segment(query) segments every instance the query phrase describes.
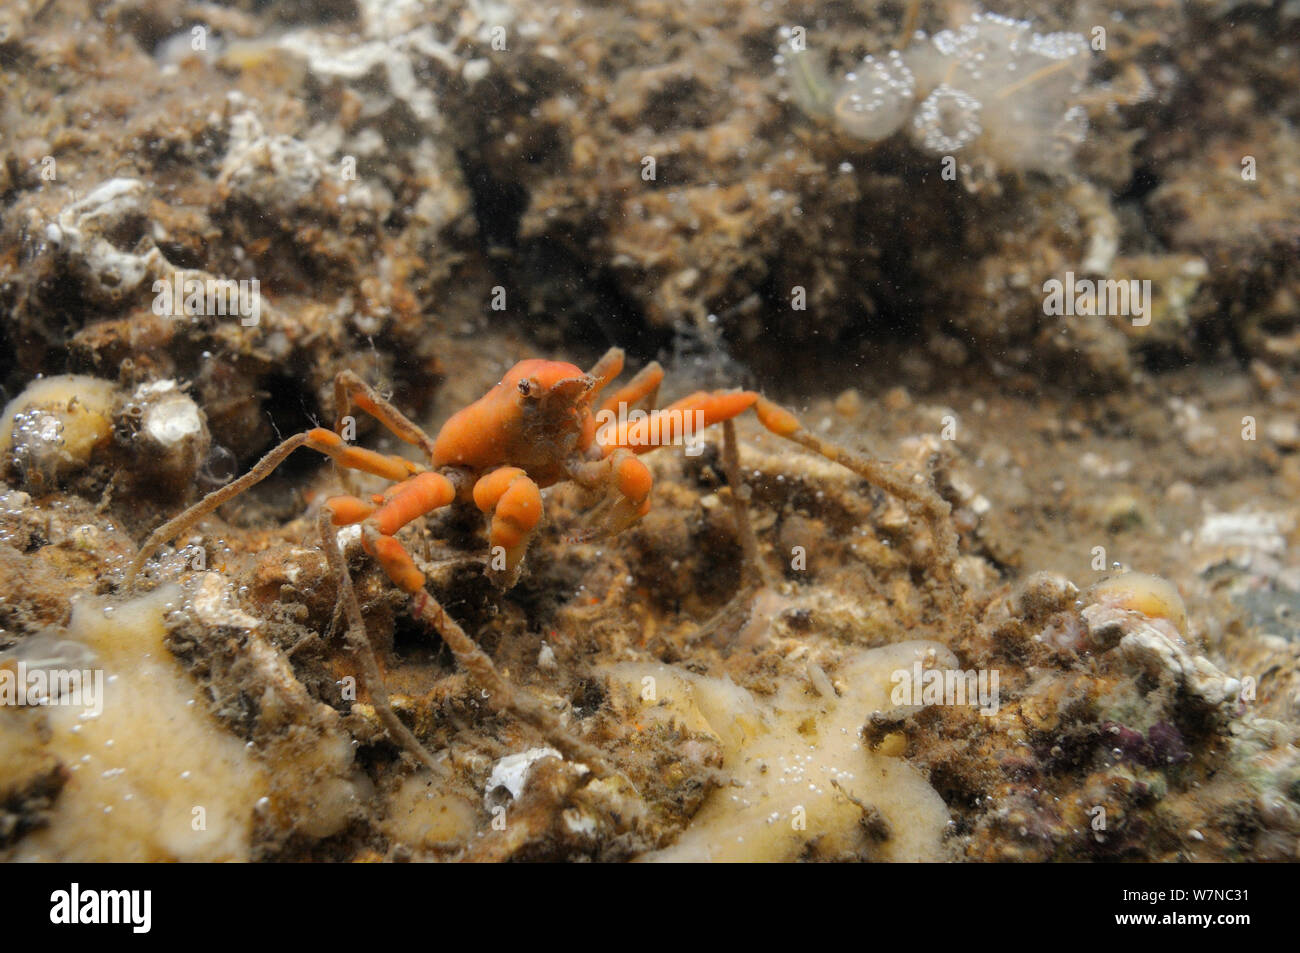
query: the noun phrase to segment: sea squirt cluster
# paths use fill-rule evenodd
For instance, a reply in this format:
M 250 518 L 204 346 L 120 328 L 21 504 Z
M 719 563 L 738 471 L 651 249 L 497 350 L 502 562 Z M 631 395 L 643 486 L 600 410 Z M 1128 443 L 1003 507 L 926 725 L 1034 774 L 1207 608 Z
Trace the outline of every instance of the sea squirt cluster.
M 1037 33 L 1029 21 L 976 11 L 964 25 L 928 36 L 918 32 L 908 49 L 868 56 L 837 83 L 830 78 L 821 52 L 798 49 L 792 28 L 782 29 L 778 65 L 785 73 L 795 101 L 810 115 L 830 121 L 849 137 L 868 142 L 882 141 L 906 126 L 913 140 L 924 152 L 949 156 L 971 148 L 1001 168 L 1052 173 L 1062 173 L 1087 132 L 1087 117 L 1078 102 L 1090 64 L 1088 40 L 1081 34 L 1068 32 Z

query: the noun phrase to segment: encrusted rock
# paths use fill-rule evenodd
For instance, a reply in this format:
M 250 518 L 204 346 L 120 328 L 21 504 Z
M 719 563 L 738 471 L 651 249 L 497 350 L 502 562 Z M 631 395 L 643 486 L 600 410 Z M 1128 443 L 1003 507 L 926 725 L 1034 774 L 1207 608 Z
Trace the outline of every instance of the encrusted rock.
M 1094 604 L 1085 608 L 1082 614 L 1088 626 L 1090 639 L 1097 645 L 1113 644 L 1118 636 L 1118 651 L 1125 660 L 1155 678 L 1170 678 L 1190 695 L 1212 707 L 1220 705 L 1236 697 L 1241 688 L 1241 681 L 1224 673 L 1203 656 L 1191 654 L 1171 627 L 1145 618 L 1139 613 L 1112 606 Z

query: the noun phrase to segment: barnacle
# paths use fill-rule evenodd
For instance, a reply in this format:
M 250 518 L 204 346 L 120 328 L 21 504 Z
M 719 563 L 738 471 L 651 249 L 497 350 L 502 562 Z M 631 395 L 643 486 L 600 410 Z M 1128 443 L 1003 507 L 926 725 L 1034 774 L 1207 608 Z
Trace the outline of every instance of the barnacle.
M 140 385 L 125 403 L 121 417 L 123 428 L 132 432 L 136 447 L 156 484 L 167 486 L 174 492 L 188 486 L 209 454 L 210 438 L 203 410 L 172 380 L 161 380 Z

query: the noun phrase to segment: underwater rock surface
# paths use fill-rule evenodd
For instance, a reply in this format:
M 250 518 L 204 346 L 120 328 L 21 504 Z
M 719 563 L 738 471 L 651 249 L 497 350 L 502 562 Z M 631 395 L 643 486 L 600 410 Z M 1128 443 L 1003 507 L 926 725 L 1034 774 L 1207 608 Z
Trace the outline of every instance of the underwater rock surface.
M 1300 820 L 1300 20 L 1294 4 L 1116 3 L 1095 23 L 1066 3 L 875 4 L 392 2 L 190 4 L 182 0 L 11 0 L 0 17 L 0 574 L 0 860 L 1300 860 Z M 607 539 L 592 532 L 597 496 L 564 479 L 547 486 L 519 584 L 501 592 L 483 572 L 493 557 L 472 499 L 417 519 L 398 534 L 433 595 L 526 703 L 514 707 L 386 575 L 360 526 L 323 543 L 316 520 L 326 498 L 383 494 L 392 483 L 300 450 L 263 482 L 158 546 L 133 590 L 126 570 L 150 533 L 296 432 L 337 425 L 346 445 L 423 460 L 361 403 L 340 408 L 337 375 L 350 370 L 430 435 L 523 359 L 542 356 L 588 368 L 611 345 L 627 348 L 629 371 L 663 362 L 662 406 L 699 389 L 752 387 L 795 411 L 811 436 L 884 462 L 873 481 L 740 415 L 737 470 L 730 475 L 721 429 L 641 457 L 654 480 L 646 515 Z M 378 680 L 356 645 L 329 545 L 347 566 Z M 421 762 L 393 731 L 394 717 L 430 757 Z M 935 507 L 888 490 L 932 489 Z

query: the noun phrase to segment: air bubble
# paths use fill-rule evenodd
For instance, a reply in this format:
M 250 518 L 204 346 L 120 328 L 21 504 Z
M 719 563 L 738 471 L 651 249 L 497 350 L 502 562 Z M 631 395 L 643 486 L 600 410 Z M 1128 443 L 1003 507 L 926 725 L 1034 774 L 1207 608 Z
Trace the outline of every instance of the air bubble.
M 228 449 L 214 443 L 198 474 L 198 478 L 200 482 L 208 485 L 217 486 L 229 483 L 235 476 L 238 470 L 238 463 L 234 454 Z

